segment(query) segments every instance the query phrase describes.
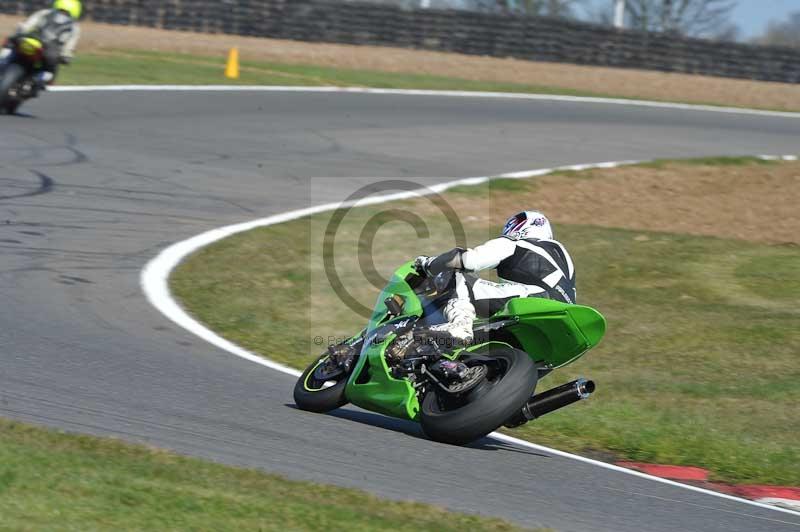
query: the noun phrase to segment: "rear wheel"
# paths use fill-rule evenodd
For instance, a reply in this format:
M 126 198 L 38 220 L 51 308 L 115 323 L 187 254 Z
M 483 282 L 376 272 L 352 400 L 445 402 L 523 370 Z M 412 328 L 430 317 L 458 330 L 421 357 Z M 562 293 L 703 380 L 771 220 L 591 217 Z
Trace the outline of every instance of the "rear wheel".
M 348 403 L 345 393 L 345 389 L 349 375 L 341 368 L 329 365 L 329 355 L 326 353 L 321 356 L 305 370 L 296 383 L 294 390 L 294 401 L 300 409 L 320 413 L 331 411 Z
M 17 98 L 12 97 L 10 93 L 12 89 L 25 75 L 25 69 L 21 66 L 11 62 L 4 70 L 0 79 L 0 107 L 9 114 L 14 114 L 21 103 Z
M 423 398 L 420 413 L 420 420 L 423 430 L 431 439 L 448 444 L 463 445 L 481 438 L 499 427 L 522 407 L 531 396 L 536 386 L 538 374 L 537 369 L 527 353 L 508 347 L 497 347 L 478 355 L 469 355 L 460 359 L 468 365 L 485 364 L 488 370 L 486 379 L 462 397 L 454 396 L 434 387 Z

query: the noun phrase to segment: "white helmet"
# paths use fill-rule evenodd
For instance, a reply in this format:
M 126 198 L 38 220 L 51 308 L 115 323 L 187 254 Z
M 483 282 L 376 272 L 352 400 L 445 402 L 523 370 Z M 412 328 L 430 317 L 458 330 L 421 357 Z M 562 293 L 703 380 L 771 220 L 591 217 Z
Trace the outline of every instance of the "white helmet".
M 542 240 L 546 240 L 553 239 L 553 232 L 548 218 L 543 214 L 537 211 L 523 211 L 508 219 L 502 231 L 502 235 L 515 240 L 532 238 Z

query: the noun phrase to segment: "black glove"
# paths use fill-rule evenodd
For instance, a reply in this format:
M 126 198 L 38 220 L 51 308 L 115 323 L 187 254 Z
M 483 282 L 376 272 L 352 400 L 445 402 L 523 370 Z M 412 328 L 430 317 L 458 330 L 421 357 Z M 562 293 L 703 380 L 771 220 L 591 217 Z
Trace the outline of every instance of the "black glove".
M 63 56 L 61 56 L 58 61 L 59 63 L 60 64 L 65 65 L 69 65 L 71 62 L 71 58 Z
M 427 265 L 431 257 L 425 256 L 418 256 L 414 261 L 414 267 L 419 275 L 425 277 L 429 276 L 429 272 L 427 270 Z

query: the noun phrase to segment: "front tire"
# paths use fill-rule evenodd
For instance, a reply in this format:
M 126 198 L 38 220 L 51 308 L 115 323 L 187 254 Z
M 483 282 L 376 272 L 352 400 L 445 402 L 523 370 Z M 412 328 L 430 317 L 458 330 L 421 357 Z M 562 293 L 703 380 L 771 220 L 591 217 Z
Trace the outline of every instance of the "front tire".
M 5 105 L 5 110 L 6 114 L 11 115 L 17 114 L 16 113 L 22 102 L 17 100 L 17 101 L 10 102 Z
M 24 77 L 25 71 L 22 66 L 12 63 L 7 65 L 0 78 L 0 107 L 9 114 L 15 113 L 21 102 L 15 99 L 11 98 L 9 94 L 11 89 Z
M 324 363 L 328 361 L 328 353 L 322 355 L 304 371 L 296 383 L 294 390 L 294 399 L 297 406 L 303 410 L 319 413 L 324 413 L 338 408 L 348 403 L 345 393 L 348 375 L 343 372 L 335 378 L 325 378 L 319 371 Z M 333 385 L 325 387 L 325 383 L 335 381 Z
M 423 399 L 420 411 L 420 421 L 424 432 L 435 441 L 456 445 L 464 445 L 485 436 L 498 428 L 515 413 L 520 410 L 533 393 L 538 379 L 538 371 L 528 354 L 522 351 L 508 347 L 499 347 L 478 356 L 482 358 L 494 359 L 494 368 L 487 380 L 465 396 L 460 404 L 455 404 L 440 391 L 435 388 L 428 392 Z M 469 365 L 472 355 L 461 359 Z

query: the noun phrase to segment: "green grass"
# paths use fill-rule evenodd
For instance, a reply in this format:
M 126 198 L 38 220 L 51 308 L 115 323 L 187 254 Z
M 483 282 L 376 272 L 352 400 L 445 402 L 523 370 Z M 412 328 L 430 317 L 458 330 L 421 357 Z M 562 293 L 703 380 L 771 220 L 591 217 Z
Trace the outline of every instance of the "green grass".
M 570 372 L 595 376 L 600 387 L 596 399 L 521 430 L 530 439 L 543 438 L 560 448 L 609 450 L 633 460 L 703 466 L 711 469 L 719 480 L 800 485 L 800 450 L 795 435 L 800 418 L 796 405 L 800 397 L 800 370 L 796 363 L 800 340 L 796 325 L 800 311 L 795 305 L 800 296 L 799 271 L 784 270 L 786 277 L 762 275 L 773 264 L 800 263 L 800 249 L 752 244 L 720 239 L 571 226 L 563 231 L 580 268 L 582 301 L 602 309 L 609 321 L 610 333 L 602 347 L 577 363 Z M 782 292 L 782 299 L 769 298 L 770 292 Z
M 609 333 L 601 346 L 573 365 L 554 373 L 542 386 L 555 385 L 584 374 L 597 380 L 598 388 L 595 398 L 544 418 L 512 433 L 537 442 L 576 452 L 594 452 L 619 458 L 709 467 L 718 480 L 800 485 L 800 445 L 797 440 L 800 393 L 800 330 L 797 325 L 800 314 L 800 250 L 795 246 L 778 246 L 707 237 L 583 226 L 559 225 L 558 235 L 571 251 L 577 265 L 579 302 L 600 308 L 609 321 Z M 274 360 L 302 369 L 320 349 L 311 338 L 348 335 L 363 326 L 364 318 L 348 310 L 333 294 L 318 256 L 329 213 L 237 235 L 197 252 L 178 268 L 171 280 L 171 287 L 189 311 L 227 338 Z M 426 221 L 431 234 L 421 241 L 407 224 L 389 222 L 376 232 L 376 268 L 385 277 L 396 265 L 416 255 L 450 249 L 454 244 L 447 221 L 425 199 L 351 211 L 337 234 L 335 258 L 344 285 L 363 304 L 371 307 L 377 291 L 364 281 L 356 259 L 366 251 L 360 233 L 367 219 L 391 207 L 417 213 Z M 469 201 L 475 212 L 513 211 L 518 187 L 536 187 L 535 179 L 484 186 L 483 195 L 465 195 L 467 188 L 444 195 L 452 202 Z M 463 220 L 469 243 L 479 242 L 496 234 L 496 227 L 479 218 Z
M 451 188 L 448 192 L 452 194 L 459 194 L 476 197 L 483 197 L 490 191 L 493 193 L 509 193 L 525 191 L 529 190 L 530 185 L 524 179 L 504 178 L 496 178 L 480 185 L 470 185 L 458 186 Z M 580 172 L 575 172 L 576 176 Z
M 499 531 L 517 529 L 504 521 L 453 513 L 425 504 L 382 500 L 360 491 L 292 481 L 255 471 L 229 467 L 107 439 L 63 434 L 0 419 L 0 529 L 20 531 L 33 530 L 266 530 L 443 531 L 476 530 Z
M 625 99 L 642 99 L 588 90 L 577 90 L 563 87 L 473 80 L 423 74 L 386 72 L 258 61 L 241 61 L 242 72 L 239 80 L 229 80 L 223 76 L 225 57 L 132 50 L 112 50 L 101 52 L 83 52 L 70 67 L 62 69 L 57 83 L 65 85 L 139 84 L 218 85 L 283 85 L 306 86 L 348 86 L 381 88 L 504 92 L 599 97 Z M 702 105 L 729 105 L 711 101 L 691 103 Z M 768 106 L 754 106 L 769 110 Z
M 762 165 L 768 165 L 779 164 L 776 160 L 765 159 L 753 156 L 717 156 L 715 157 L 704 157 L 678 160 L 672 159 L 658 159 L 650 162 L 642 163 L 640 166 L 651 168 L 663 168 L 667 166 L 683 165 L 688 166 L 740 166 L 753 164 Z
M 63 68 L 58 82 L 65 85 L 88 84 L 209 84 L 264 85 L 337 86 L 351 86 L 412 89 L 487 91 L 592 96 L 610 96 L 590 91 L 579 91 L 555 87 L 525 85 L 510 83 L 475 81 L 422 74 L 396 73 L 253 61 L 241 61 L 242 72 L 239 80 L 229 80 L 223 76 L 225 58 L 143 51 L 121 50 L 112 52 L 82 54 L 69 68 Z
M 757 165 L 764 166 L 779 164 L 779 160 L 766 159 L 755 156 L 714 156 L 712 157 L 702 157 L 687 159 L 659 159 L 638 163 L 634 166 L 645 168 L 662 169 L 669 167 L 678 167 L 682 166 L 697 167 L 716 167 Z M 587 170 L 556 170 L 549 175 L 568 177 L 578 179 L 592 179 L 596 177 L 594 169 Z M 460 187 L 458 191 L 467 193 L 474 192 L 466 190 L 472 187 Z M 493 188 L 493 190 L 498 188 L 493 181 L 487 184 Z

